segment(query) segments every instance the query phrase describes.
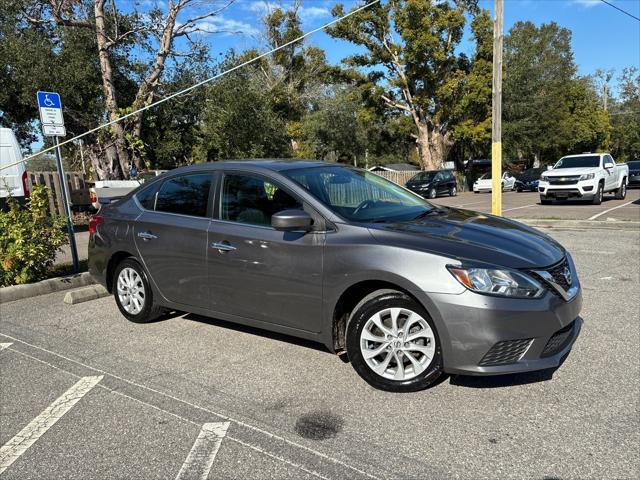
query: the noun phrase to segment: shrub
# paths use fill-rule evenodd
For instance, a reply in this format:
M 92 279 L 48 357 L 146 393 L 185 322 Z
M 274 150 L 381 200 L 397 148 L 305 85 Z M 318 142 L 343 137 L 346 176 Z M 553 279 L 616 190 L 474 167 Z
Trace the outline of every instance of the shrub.
M 48 189 L 41 185 L 35 185 L 25 207 L 21 207 L 15 199 L 9 197 L 8 202 L 9 208 L 7 212 L 0 212 L 0 286 L 4 286 L 28 283 L 38 281 L 46 278 L 48 270 L 55 258 L 57 250 L 66 243 L 65 218 L 57 215 L 50 215 L 48 211 Z

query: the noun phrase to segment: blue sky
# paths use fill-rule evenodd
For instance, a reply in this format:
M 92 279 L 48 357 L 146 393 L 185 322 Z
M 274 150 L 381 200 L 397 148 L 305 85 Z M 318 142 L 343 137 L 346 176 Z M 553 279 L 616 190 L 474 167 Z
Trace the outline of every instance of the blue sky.
M 580 75 L 592 74 L 597 68 L 614 69 L 618 73 L 625 67 L 634 65 L 640 67 L 640 22 L 597 0 L 505 0 L 505 34 L 516 21 L 529 20 L 537 25 L 553 21 L 571 30 L 574 54 Z M 245 32 L 241 34 L 201 34 L 210 46 L 213 54 L 220 54 L 232 47 L 239 50 L 254 46 L 262 46 L 260 18 L 268 8 L 278 5 L 288 6 L 293 0 L 238 0 L 233 5 L 211 21 L 202 22 L 201 26 L 204 30 L 225 29 Z M 333 0 L 302 0 L 301 15 L 305 32 L 331 20 L 330 9 L 338 2 Z M 311 37 L 310 42 L 325 49 L 329 62 L 337 63 L 355 50 L 353 46 L 345 42 L 335 40 L 320 32 Z M 608 0 L 635 15 L 640 17 L 640 0 Z M 473 45 L 466 40 L 460 47 L 464 52 L 473 53 Z M 480 0 L 481 7 L 493 10 L 493 0 Z M 155 0 L 141 0 L 142 6 L 155 3 Z M 342 2 L 348 6 L 354 5 L 360 2 L 350 0 Z

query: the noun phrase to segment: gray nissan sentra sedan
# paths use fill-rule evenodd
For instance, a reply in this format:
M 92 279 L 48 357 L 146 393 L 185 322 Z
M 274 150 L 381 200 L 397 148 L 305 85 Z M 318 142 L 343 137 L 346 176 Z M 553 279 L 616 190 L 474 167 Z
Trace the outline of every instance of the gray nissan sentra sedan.
M 92 276 L 113 293 L 118 307 L 127 320 L 143 323 L 152 321 L 167 310 L 186 311 L 318 341 L 337 354 L 346 353 L 357 373 L 372 386 L 389 391 L 413 391 L 426 388 L 445 373 L 479 375 L 505 374 L 557 367 L 568 353 L 580 332 L 581 289 L 572 257 L 560 244 L 541 232 L 511 220 L 455 208 L 440 207 L 372 173 L 338 164 L 260 160 L 210 163 L 179 168 L 154 179 L 117 202 L 106 205 L 90 222 L 89 267 Z

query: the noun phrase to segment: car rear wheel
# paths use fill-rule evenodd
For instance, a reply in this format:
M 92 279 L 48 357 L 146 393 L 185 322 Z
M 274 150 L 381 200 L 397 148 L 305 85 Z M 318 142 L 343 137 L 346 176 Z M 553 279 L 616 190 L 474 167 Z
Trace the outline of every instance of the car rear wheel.
M 113 291 L 116 303 L 121 313 L 129 320 L 136 323 L 147 323 L 153 321 L 162 314 L 164 309 L 154 304 L 152 292 L 149 282 L 142 266 L 134 258 L 127 258 L 120 263 L 115 271 L 113 279 Z
M 395 392 L 408 392 L 422 390 L 433 384 L 443 375 L 441 347 L 435 326 L 426 311 L 417 302 L 401 292 L 387 291 L 376 292 L 368 297 L 356 307 L 347 327 L 347 349 L 350 361 L 358 374 L 373 387 L 383 390 Z
M 621 200 L 626 198 L 627 188 L 626 183 L 626 179 L 623 179 L 621 186 L 617 189 L 615 196 L 615 198 Z
M 598 187 L 597 191 L 592 200 L 592 204 L 596 205 L 600 205 L 602 203 L 603 197 L 603 185 L 601 182 L 598 186 Z

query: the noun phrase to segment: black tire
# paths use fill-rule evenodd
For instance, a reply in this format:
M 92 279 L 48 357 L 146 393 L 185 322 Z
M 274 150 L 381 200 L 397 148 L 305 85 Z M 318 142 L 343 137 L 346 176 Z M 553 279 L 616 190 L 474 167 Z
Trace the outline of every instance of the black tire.
M 548 199 L 543 198 L 545 197 L 540 196 L 540 203 L 543 205 L 548 205 L 552 204 L 552 200 Z
M 383 290 L 374 293 L 365 298 L 355 309 L 347 326 L 346 339 L 348 356 L 353 367 L 360 376 L 372 386 L 378 389 L 393 392 L 412 392 L 425 389 L 437 382 L 443 374 L 441 346 L 437 330 L 431 318 L 423 307 L 404 293 L 388 290 Z M 369 319 L 375 314 L 388 308 L 400 308 L 410 310 L 420 315 L 428 324 L 433 334 L 435 344 L 433 356 L 424 371 L 412 378 L 405 380 L 394 380 L 385 378 L 372 370 L 364 358 L 360 346 L 360 336 Z M 412 362 L 407 362 L 406 367 L 410 366 Z
M 599 183 L 597 191 L 592 200 L 592 204 L 595 205 L 599 205 L 602 203 L 603 197 L 603 193 L 604 188 L 602 183 Z
M 435 199 L 437 196 L 437 192 L 435 188 L 430 188 L 428 192 L 427 198 L 431 199 Z
M 449 195 L 452 196 L 456 196 L 457 194 L 457 188 L 456 186 L 452 186 L 451 188 L 450 186 Z
M 116 267 L 112 281 L 112 288 L 115 300 L 119 310 L 125 318 L 132 322 L 139 323 L 148 323 L 155 320 L 165 312 L 164 308 L 154 304 L 152 290 L 146 273 L 138 261 L 131 257 L 125 259 Z M 138 313 L 134 314 L 128 312 L 123 304 L 122 304 L 118 290 L 118 280 L 120 273 L 126 268 L 131 268 L 139 275 L 144 287 L 144 300 L 142 308 Z
M 516 192 L 520 193 L 523 192 L 523 189 L 519 187 L 517 187 L 516 190 Z
M 627 189 L 626 182 L 626 178 L 623 178 L 621 185 L 616 191 L 615 195 L 615 199 L 622 200 L 626 198 Z

